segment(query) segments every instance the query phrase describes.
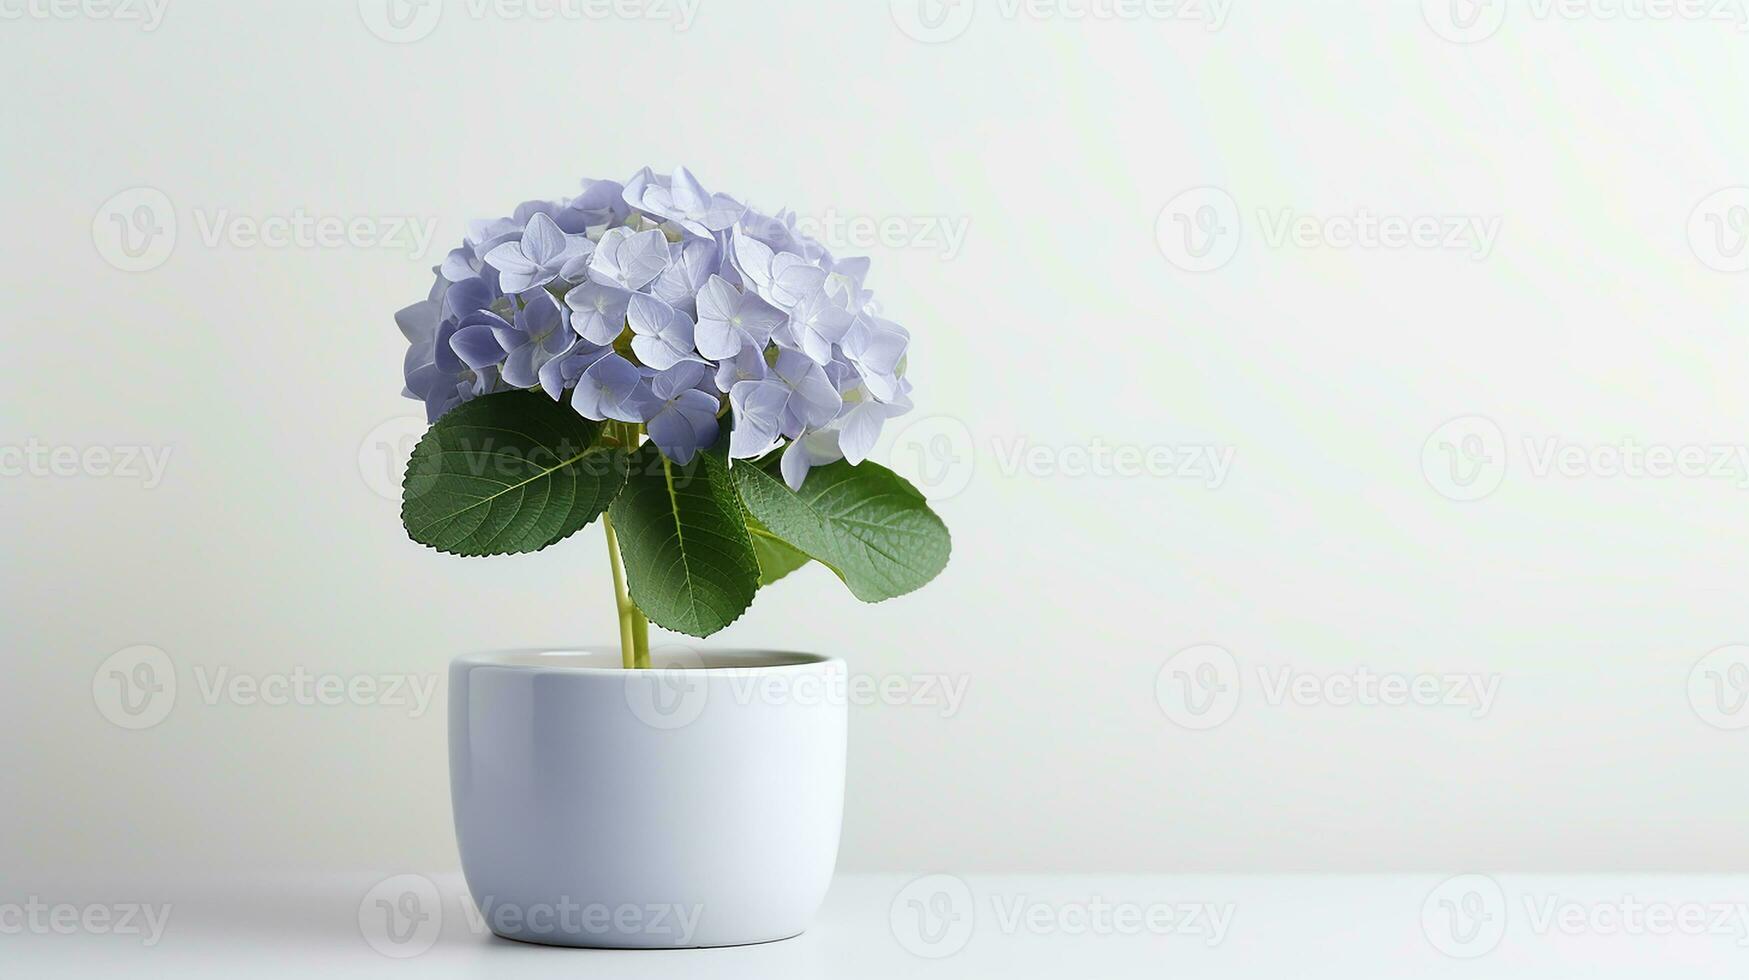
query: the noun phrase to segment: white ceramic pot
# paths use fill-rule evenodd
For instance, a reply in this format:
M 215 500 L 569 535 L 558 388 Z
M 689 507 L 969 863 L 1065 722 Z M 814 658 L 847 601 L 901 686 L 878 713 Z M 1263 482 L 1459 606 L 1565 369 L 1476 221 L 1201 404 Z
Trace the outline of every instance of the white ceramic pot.
M 822 901 L 833 873 L 841 825 L 847 724 L 844 661 L 812 655 L 747 651 L 700 652 L 679 649 L 652 652 L 653 670 L 623 670 L 617 650 L 463 655 L 450 670 L 450 766 L 457 837 L 466 880 L 488 928 L 504 938 L 553 945 L 625 948 L 663 948 L 735 945 L 783 939 L 804 932 Z

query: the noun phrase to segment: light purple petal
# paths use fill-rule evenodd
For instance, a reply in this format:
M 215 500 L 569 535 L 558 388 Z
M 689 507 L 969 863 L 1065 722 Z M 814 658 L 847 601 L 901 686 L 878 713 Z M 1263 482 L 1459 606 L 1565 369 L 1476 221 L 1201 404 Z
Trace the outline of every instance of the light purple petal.
M 784 314 L 751 293 L 744 294 L 736 290 L 719 276 L 712 276 L 698 295 L 699 316 L 696 333 L 697 347 L 702 355 L 715 361 L 734 357 L 744 348 L 763 349 L 768 342 L 774 329 L 783 322 Z
M 542 367 L 540 373 L 542 387 L 551 397 L 558 399 L 564 389 L 574 386 L 585 371 L 598 360 L 612 353 L 611 348 L 593 346 L 584 341 L 578 340 L 568 349 Z
M 500 362 L 505 358 L 506 353 L 496 339 L 492 327 L 484 324 L 475 324 L 458 330 L 449 340 L 450 347 L 467 366 L 477 371 Z
M 665 269 L 669 261 L 668 242 L 658 228 L 634 233 L 627 227 L 608 229 L 597 245 L 589 265 L 590 276 L 600 282 L 635 291 L 641 289 Z
M 527 222 L 510 216 L 490 219 L 481 219 L 469 222 L 466 237 L 467 242 L 472 245 L 477 255 L 484 255 L 499 244 L 519 238 Z
M 696 312 L 695 296 L 720 265 L 719 248 L 714 240 L 698 238 L 670 244 L 670 263 L 650 284 L 652 294 L 673 306 L 690 314 Z
M 644 198 L 649 188 L 655 186 L 662 186 L 668 178 L 657 177 L 647 165 L 626 181 L 622 191 L 622 199 L 634 209 L 645 210 Z
M 733 358 L 721 361 L 716 370 L 715 382 L 718 390 L 725 393 L 731 391 L 734 385 L 743 381 L 755 381 L 764 380 L 770 372 L 761 352 L 747 347 Z
M 582 193 L 571 202 L 571 207 L 585 215 L 590 226 L 614 224 L 630 212 L 622 197 L 625 189 L 623 185 L 613 180 L 583 179 L 582 184 Z
M 695 341 L 698 352 L 706 358 L 719 361 L 735 357 L 746 345 L 745 336 L 726 319 L 700 317 L 695 329 Z
M 538 271 L 539 265 L 524 254 L 521 241 L 509 241 L 494 247 L 485 257 L 486 262 L 504 274 L 519 276 L 532 276 Z M 520 291 L 507 287 L 508 291 L 515 292 Z
M 565 296 L 566 303 L 573 312 L 572 327 L 580 336 L 594 344 L 604 345 L 613 343 L 624 329 L 631 293 L 618 287 L 588 280 L 571 289 Z
M 783 351 L 779 355 L 773 371 L 778 379 L 790 388 L 792 395 L 788 402 L 783 429 L 785 436 L 796 438 L 801 430 L 818 428 L 826 425 L 837 415 L 842 405 L 841 396 L 819 365 L 804 355 L 791 351 Z
M 689 360 L 680 363 L 666 370 L 660 372 L 651 380 L 653 394 L 664 401 L 674 398 L 683 391 L 699 387 L 710 373 L 710 366 L 702 361 Z
M 538 379 L 542 390 L 555 400 L 560 399 L 563 391 L 576 377 L 566 378 L 566 366 L 571 363 L 577 348 L 584 342 L 574 339 L 569 346 L 539 368 Z
M 717 403 L 713 397 L 695 389 L 680 392 L 675 398 L 666 401 L 646 424 L 651 439 L 666 456 L 682 465 L 689 463 L 698 450 L 706 447 L 715 441 L 719 430 L 716 417 Z
M 428 299 L 399 310 L 395 315 L 398 328 L 409 342 L 415 344 L 429 344 L 434 336 L 436 329 L 442 318 L 442 308 L 443 304 L 441 299 Z
M 786 483 L 792 490 L 799 491 L 812 467 L 834 462 L 843 457 L 838 447 L 839 434 L 834 430 L 822 430 L 807 433 L 793 442 L 785 451 L 781 460 L 780 468 Z
M 459 318 L 487 308 L 501 295 L 483 276 L 455 282 L 446 293 L 444 299 L 446 315 L 450 317 Z
M 680 166 L 674 170 L 669 185 L 670 197 L 676 209 L 683 214 L 701 210 L 709 205 L 710 195 L 686 167 Z
M 624 421 L 641 421 L 638 419 L 624 419 L 623 404 L 633 396 L 642 382 L 642 374 L 635 365 L 616 354 L 609 353 L 597 358 L 579 377 L 572 398 L 572 407 L 585 417 L 597 421 L 612 418 Z
M 522 256 L 537 269 L 547 266 L 563 254 L 567 243 L 566 234 L 548 214 L 536 212 L 529 220 L 520 243 Z
M 791 335 L 804 353 L 822 366 L 832 360 L 832 346 L 843 341 L 853 323 L 852 316 L 836 305 L 823 288 L 808 295 L 793 308 L 790 319 Z
M 737 221 L 746 208 L 733 198 L 723 193 L 714 193 L 707 205 L 696 217 L 696 222 L 712 233 L 730 229 Z
M 741 300 L 738 325 L 751 341 L 755 348 L 762 349 L 769 343 L 773 334 L 787 320 L 787 315 L 753 293 L 745 293 Z
M 432 360 L 441 376 L 451 378 L 470 369 L 461 360 L 452 347 L 451 340 L 459 327 L 458 321 L 446 318 L 439 326 L 432 344 Z
M 472 247 L 465 245 L 452 250 L 447 254 L 440 267 L 440 273 L 447 281 L 456 282 L 478 275 L 480 261 Z
M 664 370 L 693 356 L 694 328 L 690 318 L 662 301 L 646 294 L 632 294 L 628 310 L 628 321 L 634 333 L 631 346 L 645 365 L 658 370 Z
M 489 325 L 491 329 L 495 340 L 504 351 L 509 352 L 514 350 L 527 342 L 527 335 L 514 326 L 499 321 Z
M 574 254 L 570 255 L 560 267 L 559 278 L 571 283 L 583 282 L 587 277 L 589 265 L 593 255 L 593 248 L 579 250 Z
M 539 367 L 545 363 L 546 358 L 533 343 L 521 345 L 508 353 L 501 368 L 501 376 L 505 383 L 516 388 L 531 388 L 539 382 Z
M 760 296 L 779 309 L 787 311 L 824 285 L 826 271 L 793 253 L 772 251 L 768 246 L 736 228 L 732 238 L 732 259 L 736 267 Z
M 779 428 L 790 393 L 785 385 L 772 381 L 744 381 L 734 385 L 729 394 L 733 421 L 729 453 L 732 458 L 755 458 L 763 455 L 775 446 L 780 437 Z
M 908 348 L 910 334 L 897 324 L 874 316 L 858 316 L 844 338 L 843 347 L 846 358 L 854 365 L 876 397 L 889 402 L 899 392 L 898 370 Z
M 533 295 L 516 316 L 516 327 L 538 341 L 564 329 L 565 324 L 565 312 L 550 293 L 543 292 Z
M 876 444 L 883 426 L 887 419 L 901 413 L 899 408 L 869 400 L 850 405 L 836 423 L 840 431 L 839 445 L 845 459 L 853 465 L 858 465 L 865 460 Z

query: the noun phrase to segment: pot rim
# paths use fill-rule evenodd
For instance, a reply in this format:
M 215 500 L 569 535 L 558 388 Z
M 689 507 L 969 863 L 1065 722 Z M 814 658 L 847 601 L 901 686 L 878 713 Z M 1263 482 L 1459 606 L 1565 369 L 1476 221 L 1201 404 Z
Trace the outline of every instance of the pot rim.
M 846 663 L 842 658 L 810 653 L 749 648 L 697 649 L 675 644 L 652 649 L 652 657 L 660 664 L 644 670 L 627 669 L 622 664 L 618 646 L 586 646 L 563 649 L 542 647 L 480 651 L 459 655 L 452 660 L 453 667 L 490 668 L 527 672 L 623 678 L 665 671 L 682 670 L 696 676 L 735 676 L 795 672 L 814 672 Z M 665 652 L 671 653 L 682 650 L 681 663 L 663 662 Z

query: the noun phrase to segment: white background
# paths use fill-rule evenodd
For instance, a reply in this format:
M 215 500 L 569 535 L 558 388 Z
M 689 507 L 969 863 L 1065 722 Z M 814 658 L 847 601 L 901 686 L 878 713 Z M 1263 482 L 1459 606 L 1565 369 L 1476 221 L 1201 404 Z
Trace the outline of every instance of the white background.
M 443 3 L 393 31 L 383 2 L 170 0 L 155 27 L 94 4 L 0 1 L 5 380 L 0 385 L 0 638 L 0 868 L 453 868 L 441 682 L 447 660 L 465 651 L 611 641 L 610 587 L 599 528 L 536 556 L 463 562 L 408 543 L 387 489 L 422 420 L 399 394 L 402 341 L 392 322 L 470 219 L 575 190 L 578 178 L 689 164 L 710 187 L 822 221 L 828 245 L 875 257 L 871 284 L 912 334 L 917 413 L 889 430 L 887 458 L 929 488 L 955 536 L 952 565 L 921 594 L 864 607 L 817 567 L 775 586 L 714 643 L 834 652 L 900 696 L 854 708 L 843 869 L 988 871 L 1749 870 L 1739 652 L 1709 653 L 1745 641 L 1745 463 L 1724 474 L 1615 475 L 1610 452 L 1626 445 L 1738 453 L 1746 437 L 1743 220 L 1749 157 L 1742 117 L 1749 39 L 1737 19 L 1598 17 L 1598 9 L 1486 4 L 1468 31 L 1439 3 L 1222 3 L 1218 30 L 1198 13 L 1076 18 L 1077 4 L 1022 8 L 962 0 L 932 32 L 909 2 L 702 2 L 681 30 L 677 5 L 600 8 Z M 440 687 L 428 710 L 386 702 L 275 706 L 207 688 L 223 671 L 252 678 L 391 676 Z M 1344 683 L 1361 672 L 1497 684 L 1491 705 L 1343 703 Z M 1233 460 L 1225 478 L 1078 469 L 1091 448 L 1212 447 Z M 142 644 L 161 650 L 178 686 L 151 728 L 119 727 L 115 678 Z M 1488 248 L 1348 243 L 1343 219 L 1499 224 Z M 141 447 L 169 460 L 159 481 L 83 456 L 70 476 L 30 464 L 29 448 Z M 296 216 L 354 221 L 389 243 L 255 242 L 250 230 Z M 395 232 L 402 217 L 437 233 L 423 252 Z M 1274 696 L 1284 668 L 1321 693 Z M 851 218 L 899 229 L 865 244 Z M 965 690 L 956 711 L 940 702 L 938 679 Z M 1550 439 L 1578 462 L 1542 468 Z

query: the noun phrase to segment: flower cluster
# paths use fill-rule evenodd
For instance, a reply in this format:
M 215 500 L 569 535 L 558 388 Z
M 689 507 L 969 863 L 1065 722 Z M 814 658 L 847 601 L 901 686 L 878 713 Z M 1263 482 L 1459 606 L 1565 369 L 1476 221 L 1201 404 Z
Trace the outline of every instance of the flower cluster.
M 797 229 L 794 214 L 765 215 L 704 187 L 684 167 L 665 178 L 646 168 L 626 181 L 584 180 L 581 195 L 569 200 L 524 202 L 512 216 L 471 222 L 463 245 L 447 254 L 428 299 L 399 311 L 396 321 L 411 344 L 405 361 L 406 395 L 423 401 L 432 422 L 464 400 L 495 392 L 538 387 L 589 419 L 639 423 L 664 455 L 683 465 L 727 431 L 729 456 L 755 459 L 784 446 L 781 469 L 786 482 L 797 489 L 811 467 L 846 458 L 855 465 L 869 454 L 885 421 L 911 408 L 904 372 L 908 333 L 879 315 L 865 284 L 867 258 L 840 259 Z

